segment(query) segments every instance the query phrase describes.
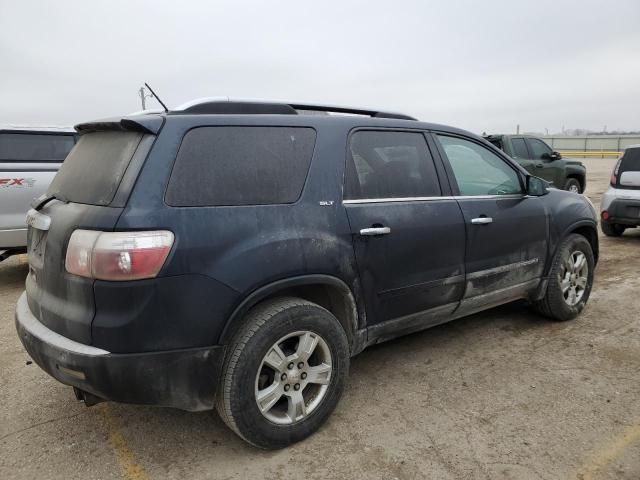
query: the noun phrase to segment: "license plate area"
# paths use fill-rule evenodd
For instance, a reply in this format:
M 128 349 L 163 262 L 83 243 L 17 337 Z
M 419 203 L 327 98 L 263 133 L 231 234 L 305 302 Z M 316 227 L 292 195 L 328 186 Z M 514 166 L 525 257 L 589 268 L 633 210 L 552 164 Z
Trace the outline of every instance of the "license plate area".
M 35 269 L 39 270 L 43 268 L 45 251 L 46 247 L 46 242 L 48 231 L 44 231 L 30 226 L 28 233 L 28 259 L 31 270 Z

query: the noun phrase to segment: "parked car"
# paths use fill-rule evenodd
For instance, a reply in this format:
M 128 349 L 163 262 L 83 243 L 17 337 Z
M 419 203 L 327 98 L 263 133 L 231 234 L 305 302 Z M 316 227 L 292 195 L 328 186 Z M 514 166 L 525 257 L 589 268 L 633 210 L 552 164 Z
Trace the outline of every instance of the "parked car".
M 632 145 L 625 149 L 615 166 L 611 176 L 610 187 L 603 195 L 601 202 L 601 229 L 606 236 L 621 236 L 626 229 L 640 226 L 640 145 Z
M 490 135 L 485 137 L 490 142 L 504 151 L 515 160 L 530 173 L 546 180 L 557 188 L 566 190 L 576 193 L 584 193 L 586 186 L 586 168 L 581 161 L 564 159 L 559 152 L 553 151 L 542 139 L 527 135 Z
M 43 370 L 74 389 L 87 406 L 102 400 L 169 406 L 194 411 L 216 408 L 228 426 L 247 442 L 262 448 L 280 448 L 307 437 L 328 419 L 348 382 L 349 358 L 371 345 L 518 299 L 527 299 L 538 312 L 553 320 L 571 320 L 581 313 L 589 297 L 598 253 L 597 214 L 587 198 L 550 188 L 483 139 L 463 130 L 421 122 L 402 114 L 324 106 L 261 102 L 203 101 L 163 114 L 119 118 L 78 125 L 79 140 L 48 190 L 29 212 L 29 275 L 16 308 L 16 328 L 27 351 Z M 301 111 L 326 111 L 331 115 L 303 115 Z
M 13 254 L 26 252 L 27 228 L 25 220 L 31 201 L 45 192 L 63 160 L 74 145 L 75 133 L 73 129 L 48 128 L 0 128 L 0 262 Z

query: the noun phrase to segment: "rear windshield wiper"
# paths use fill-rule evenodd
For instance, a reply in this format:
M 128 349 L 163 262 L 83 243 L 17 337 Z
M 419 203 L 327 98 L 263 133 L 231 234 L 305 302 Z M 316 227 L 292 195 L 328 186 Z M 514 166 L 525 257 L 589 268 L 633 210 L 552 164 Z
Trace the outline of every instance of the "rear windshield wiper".
M 34 210 L 38 211 L 42 208 L 53 199 L 56 199 L 65 203 L 69 203 L 63 196 L 59 194 L 44 194 L 36 198 L 31 202 L 31 206 Z

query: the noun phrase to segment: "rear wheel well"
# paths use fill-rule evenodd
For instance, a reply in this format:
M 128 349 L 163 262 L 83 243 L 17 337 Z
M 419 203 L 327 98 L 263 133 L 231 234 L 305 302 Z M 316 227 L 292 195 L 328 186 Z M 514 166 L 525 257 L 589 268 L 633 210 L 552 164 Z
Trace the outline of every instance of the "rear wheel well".
M 227 343 L 244 323 L 244 318 L 250 309 L 267 300 L 280 297 L 297 297 L 314 303 L 324 308 L 333 314 L 340 323 L 346 334 L 350 344 L 358 327 L 358 314 L 355 299 L 348 289 L 328 284 L 313 284 L 307 284 L 290 286 L 271 292 L 265 296 L 261 296 L 249 305 L 244 306 L 241 312 L 233 315 L 221 338 L 221 343 Z

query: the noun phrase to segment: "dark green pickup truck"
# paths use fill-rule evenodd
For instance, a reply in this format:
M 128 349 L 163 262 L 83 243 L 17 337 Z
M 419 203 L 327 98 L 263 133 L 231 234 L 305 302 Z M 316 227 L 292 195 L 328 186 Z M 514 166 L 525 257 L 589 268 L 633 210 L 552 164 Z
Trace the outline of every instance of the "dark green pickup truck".
M 559 153 L 554 151 L 542 140 L 533 136 L 521 135 L 486 135 L 484 138 L 516 160 L 523 167 L 533 175 L 540 177 L 552 183 L 554 187 L 578 193 L 584 192 L 586 185 L 586 168 L 580 161 L 563 159 Z

